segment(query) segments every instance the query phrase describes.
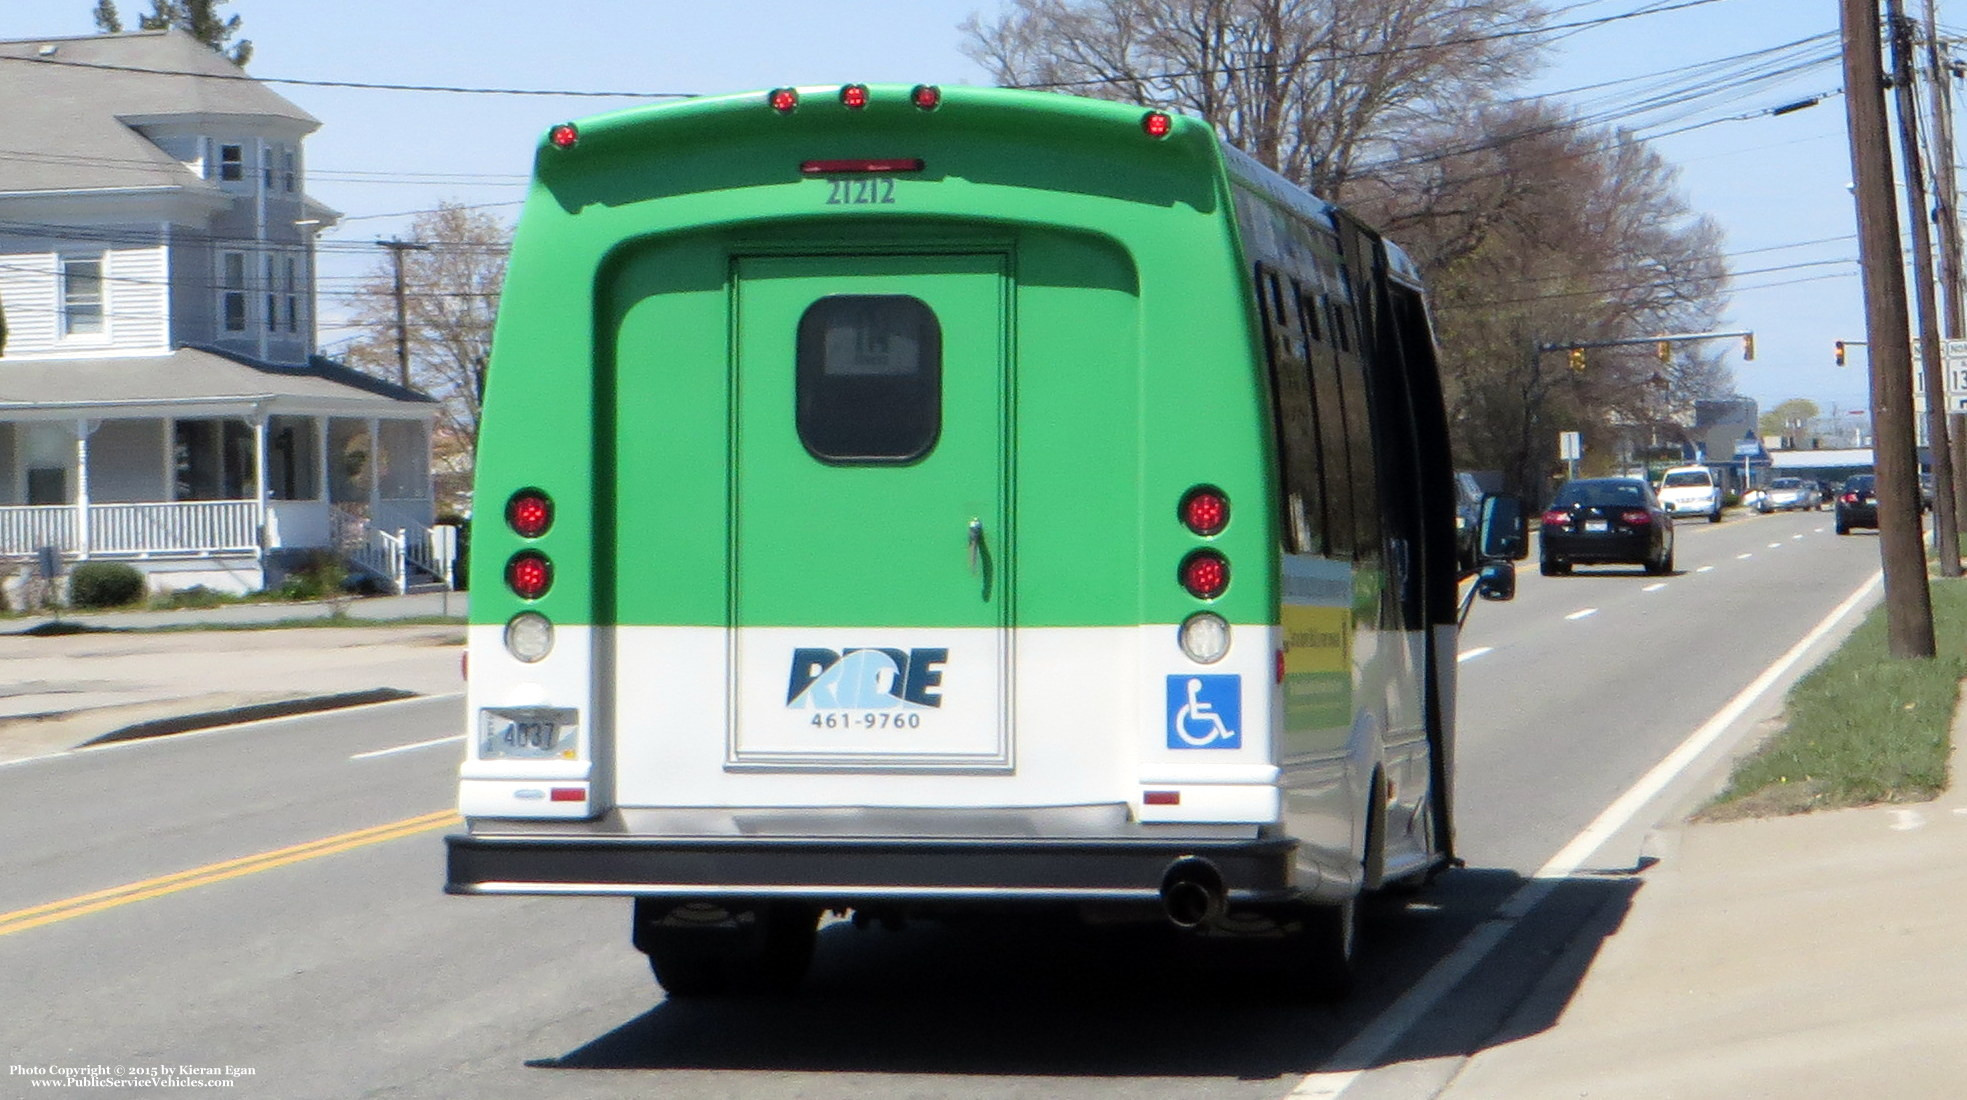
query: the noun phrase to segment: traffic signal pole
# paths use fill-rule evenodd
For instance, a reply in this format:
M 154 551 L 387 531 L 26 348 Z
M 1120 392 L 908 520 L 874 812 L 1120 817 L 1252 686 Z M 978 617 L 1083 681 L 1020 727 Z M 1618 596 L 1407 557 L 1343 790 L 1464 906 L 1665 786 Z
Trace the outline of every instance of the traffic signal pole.
M 1857 205 L 1857 218 L 1871 365 L 1871 393 L 1881 555 L 1884 578 L 1889 653 L 1895 658 L 1932 657 L 1936 651 L 1929 589 L 1919 526 L 1919 495 L 1911 411 L 1912 386 L 1906 300 L 1884 94 L 1878 0 L 1839 0 L 1848 130 Z

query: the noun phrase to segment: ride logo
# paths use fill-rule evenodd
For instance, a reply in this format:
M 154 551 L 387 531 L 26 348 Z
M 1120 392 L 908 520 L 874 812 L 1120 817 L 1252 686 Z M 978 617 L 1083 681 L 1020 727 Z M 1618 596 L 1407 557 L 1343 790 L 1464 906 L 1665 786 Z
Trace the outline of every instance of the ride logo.
M 833 649 L 804 647 L 793 650 L 787 694 L 788 709 L 841 709 L 940 708 L 942 679 L 949 652 L 947 648 L 916 648 L 907 650 L 879 647 Z

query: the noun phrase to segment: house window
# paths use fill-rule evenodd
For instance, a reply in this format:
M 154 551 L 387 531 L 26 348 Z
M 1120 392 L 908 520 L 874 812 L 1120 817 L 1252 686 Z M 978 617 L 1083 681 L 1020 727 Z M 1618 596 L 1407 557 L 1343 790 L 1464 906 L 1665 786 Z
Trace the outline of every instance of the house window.
M 60 425 L 49 423 L 30 423 L 26 429 L 24 445 L 26 503 L 30 505 L 68 504 L 68 471 L 74 455 L 74 436 Z
M 274 169 L 273 164 L 273 151 L 270 147 L 262 146 L 260 150 L 261 185 L 268 190 L 272 190 Z
M 276 259 L 271 253 L 264 256 L 264 284 L 266 288 L 264 322 L 266 328 L 269 332 L 277 331 L 278 321 L 276 286 Z
M 303 417 L 275 416 L 269 419 L 267 429 L 268 446 L 267 471 L 269 495 L 277 500 L 314 500 L 319 498 L 320 443 L 315 420 Z
M 253 435 L 251 427 L 239 420 L 193 419 L 175 421 L 173 430 L 174 500 L 184 501 L 249 499 L 257 494 L 253 484 Z
M 299 294 L 300 281 L 299 272 L 300 261 L 298 257 L 287 256 L 285 266 L 285 328 L 288 333 L 298 332 Z
M 86 256 L 66 256 L 61 259 L 62 332 L 64 336 L 97 335 L 104 333 L 104 294 L 102 276 L 103 258 L 100 253 Z
M 238 181 L 243 179 L 243 146 L 236 144 L 224 144 L 220 146 L 219 177 L 222 181 Z
M 282 188 L 287 194 L 296 192 L 297 181 L 296 152 L 292 149 L 281 149 Z
M 222 305 L 223 325 L 225 332 L 244 332 L 246 327 L 246 296 L 245 292 L 246 258 L 244 253 L 230 252 L 222 254 Z

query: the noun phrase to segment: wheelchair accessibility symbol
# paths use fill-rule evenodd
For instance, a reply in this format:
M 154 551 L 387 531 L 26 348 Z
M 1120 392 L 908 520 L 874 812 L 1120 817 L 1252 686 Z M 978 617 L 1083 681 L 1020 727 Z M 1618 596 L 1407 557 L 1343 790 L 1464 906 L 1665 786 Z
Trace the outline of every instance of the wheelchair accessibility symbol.
M 1167 746 L 1172 749 L 1234 749 L 1240 747 L 1240 675 L 1171 675 L 1166 678 L 1168 723 Z

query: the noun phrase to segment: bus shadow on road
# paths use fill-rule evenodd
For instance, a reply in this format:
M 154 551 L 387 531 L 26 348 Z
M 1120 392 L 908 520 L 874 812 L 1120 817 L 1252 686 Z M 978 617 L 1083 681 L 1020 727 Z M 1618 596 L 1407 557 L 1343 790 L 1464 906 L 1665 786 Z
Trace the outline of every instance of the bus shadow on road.
M 1497 911 L 1527 881 L 1511 871 L 1460 870 L 1407 902 L 1380 901 L 1362 933 L 1360 985 L 1352 998 L 1337 1006 L 1299 1003 L 1280 989 L 1274 955 L 1260 942 L 1199 940 L 1159 927 L 1001 924 L 915 925 L 897 932 L 838 923 L 823 930 L 813 972 L 797 994 L 667 1002 L 560 1056 L 531 1059 L 533 1068 L 1090 1077 L 1200 1076 L 1263 1079 L 1473 1053 L 1553 1026 L 1603 942 L 1622 922 L 1641 881 L 1633 874 L 1580 875 L 1558 882 L 1531 912 L 1514 920 Z M 1470 933 L 1501 919 L 1515 926 L 1401 1041 L 1358 1066 L 1334 1065 L 1331 1059 L 1425 979 Z

